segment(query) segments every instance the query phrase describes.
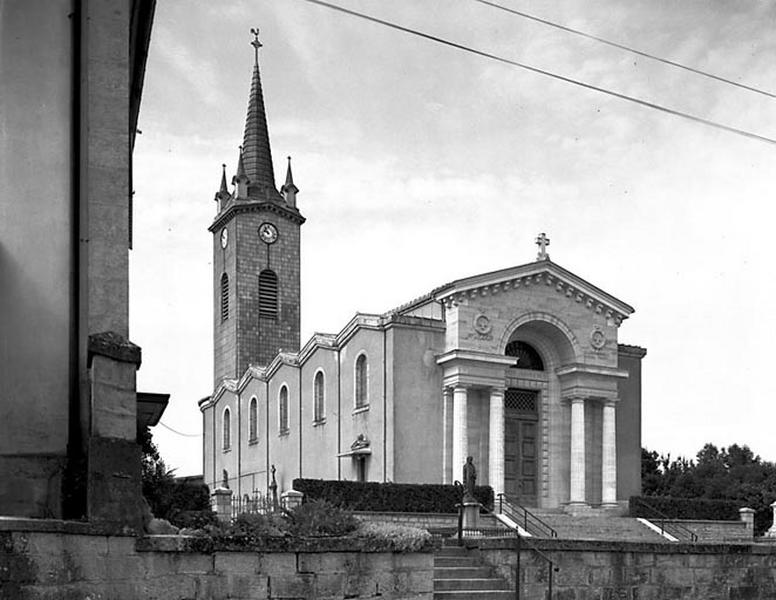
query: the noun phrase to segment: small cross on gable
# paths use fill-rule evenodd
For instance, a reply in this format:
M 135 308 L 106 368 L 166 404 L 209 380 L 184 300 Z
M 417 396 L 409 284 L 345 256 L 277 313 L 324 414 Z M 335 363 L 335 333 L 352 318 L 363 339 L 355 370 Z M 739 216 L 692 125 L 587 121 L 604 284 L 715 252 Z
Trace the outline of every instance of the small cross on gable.
M 546 249 L 550 244 L 550 240 L 545 233 L 541 233 L 536 239 L 536 243 L 539 247 L 539 251 L 537 256 L 537 260 L 549 260 L 550 258 L 549 254 L 547 253 Z

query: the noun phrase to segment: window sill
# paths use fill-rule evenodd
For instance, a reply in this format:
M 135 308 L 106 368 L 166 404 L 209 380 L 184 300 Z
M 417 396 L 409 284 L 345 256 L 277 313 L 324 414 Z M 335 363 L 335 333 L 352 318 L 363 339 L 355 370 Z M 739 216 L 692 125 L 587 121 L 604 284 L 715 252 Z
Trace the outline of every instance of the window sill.
M 284 437 L 289 435 L 290 433 L 290 429 L 283 429 L 279 431 L 278 436 L 280 437 Z
M 370 407 L 369 405 L 365 405 L 354 409 L 352 412 L 353 416 L 354 415 L 369 411 Z
M 323 419 L 316 420 L 312 422 L 313 427 L 316 427 L 321 426 L 326 424 L 326 418 L 321 418 Z
M 225 454 L 231 452 L 231 446 L 223 448 L 222 447 L 222 452 Z
M 253 439 L 249 439 L 248 444 L 249 446 L 256 445 L 257 445 L 259 441 L 258 438 L 251 438 Z

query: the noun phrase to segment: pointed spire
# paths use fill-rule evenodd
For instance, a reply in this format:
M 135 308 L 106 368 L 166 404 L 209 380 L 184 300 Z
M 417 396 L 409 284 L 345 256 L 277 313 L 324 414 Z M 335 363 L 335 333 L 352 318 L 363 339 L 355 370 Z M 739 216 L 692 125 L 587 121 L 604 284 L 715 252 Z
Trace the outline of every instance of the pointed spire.
M 268 130 L 258 60 L 258 50 L 261 46 L 258 37 L 258 29 L 251 29 L 254 39 L 251 43 L 255 50 L 255 60 L 248 105 L 243 144 L 243 153 L 245 172 L 250 182 L 249 194 L 253 196 L 277 198 L 278 194 L 275 184 Z
M 287 203 L 291 206 L 296 206 L 296 195 L 299 191 L 293 181 L 293 177 L 291 167 L 291 157 L 287 156 L 288 163 L 285 184 L 281 187 L 280 191 L 283 195 Z
M 227 186 L 226 175 L 226 165 L 222 163 L 222 174 L 220 186 L 219 191 L 215 195 L 214 200 L 219 202 L 219 211 L 224 207 L 225 203 L 229 200 L 231 196 Z
M 243 158 L 244 151 L 242 146 L 239 147 L 237 173 L 232 179 L 232 184 L 236 185 L 235 192 L 235 198 L 247 198 L 248 194 L 248 185 L 250 184 L 250 180 L 246 173 Z
M 219 192 L 222 195 L 228 196 L 229 194 L 226 177 L 226 164 L 222 164 L 222 175 Z

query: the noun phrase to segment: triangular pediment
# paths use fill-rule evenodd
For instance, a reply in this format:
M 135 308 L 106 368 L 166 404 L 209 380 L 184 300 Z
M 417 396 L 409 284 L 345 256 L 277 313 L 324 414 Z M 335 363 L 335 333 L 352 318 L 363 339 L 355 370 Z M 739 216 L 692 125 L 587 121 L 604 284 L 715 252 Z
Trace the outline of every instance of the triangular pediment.
M 519 290 L 532 286 L 550 286 L 557 294 L 563 294 L 571 300 L 611 319 L 618 325 L 634 311 L 633 307 L 597 287 L 548 259 L 505 269 L 473 276 L 454 281 L 435 289 L 427 295 L 401 308 L 402 313 L 411 310 L 423 302 L 436 301 L 444 303 L 448 307 L 459 302 L 465 298 L 472 298 Z

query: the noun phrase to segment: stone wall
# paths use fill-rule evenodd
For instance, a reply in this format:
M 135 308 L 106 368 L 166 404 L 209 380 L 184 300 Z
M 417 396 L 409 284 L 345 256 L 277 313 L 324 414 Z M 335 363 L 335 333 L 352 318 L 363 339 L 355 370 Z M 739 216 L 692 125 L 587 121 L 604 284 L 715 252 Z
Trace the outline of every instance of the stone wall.
M 587 600 L 593 598 L 610 600 L 731 600 L 735 599 L 768 600 L 776 598 L 776 548 L 752 544 L 658 544 L 556 540 L 536 540 L 532 543 L 554 562 L 558 569 L 553 575 L 554 600 Z M 533 550 L 525 549 L 521 552 L 521 577 L 523 598 L 543 598 L 548 582 L 548 562 Z M 482 540 L 477 543 L 478 552 L 485 562 L 494 566 L 499 574 L 514 586 L 516 558 L 513 540 Z
M 206 551 L 201 548 L 202 539 L 179 536 L 153 536 L 138 539 L 128 536 L 106 536 L 86 524 L 43 521 L 29 524 L 25 531 L 18 527 L 8 529 L 10 520 L 0 518 L 0 598 L 18 600 L 84 599 L 105 600 L 258 600 L 302 598 L 325 600 L 378 597 L 382 600 L 432 600 L 433 557 L 431 553 L 398 553 L 379 551 L 358 540 L 325 540 L 287 545 L 262 552 L 230 551 Z
M 743 521 L 690 520 L 668 520 L 665 522 L 676 524 L 689 530 L 697 535 L 699 540 L 703 542 L 747 542 L 752 541 L 753 537 L 752 527 Z M 655 523 L 659 525 L 659 520 Z

